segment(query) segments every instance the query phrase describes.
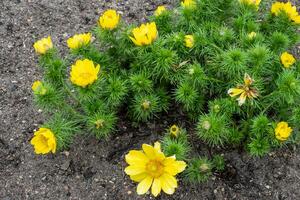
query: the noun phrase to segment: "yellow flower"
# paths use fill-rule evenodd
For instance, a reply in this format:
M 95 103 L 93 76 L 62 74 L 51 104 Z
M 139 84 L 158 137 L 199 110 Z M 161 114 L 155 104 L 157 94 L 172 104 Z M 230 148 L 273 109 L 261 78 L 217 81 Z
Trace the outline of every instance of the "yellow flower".
M 96 68 L 94 64 L 91 60 L 85 59 L 83 60 L 77 60 L 75 64 L 71 66 L 70 79 L 73 84 L 83 87 L 83 88 L 93 83 L 97 80 L 98 76 L 97 78 L 100 69 L 100 65 L 97 65 Z
M 76 34 L 72 37 L 67 40 L 67 44 L 70 49 L 77 49 L 83 46 L 85 46 L 89 44 L 91 40 L 91 33 L 88 33 L 84 34 Z
M 31 143 L 34 147 L 36 155 L 37 154 L 46 154 L 50 152 L 55 153 L 56 151 L 56 139 L 54 134 L 50 129 L 46 128 L 41 128 L 37 131 L 35 131 L 34 136 L 31 140 L 30 144 Z
M 300 16 L 297 10 L 296 6 L 292 6 L 291 2 L 284 3 L 282 2 L 276 2 L 272 5 L 271 12 L 276 16 L 277 16 L 282 12 L 286 13 L 291 21 L 293 21 L 298 24 L 300 23 Z
M 193 35 L 185 35 L 185 46 L 189 48 L 192 48 L 194 45 L 194 39 Z
M 120 17 L 119 13 L 118 15 L 116 11 L 117 10 L 108 9 L 110 10 L 105 11 L 102 16 L 101 15 L 98 21 L 99 25 L 104 29 L 112 30 L 116 28 L 119 23 Z
M 256 32 L 252 32 L 248 34 L 248 38 L 253 39 L 256 37 L 257 33 Z
M 300 15 L 298 14 L 299 15 L 294 15 L 292 18 L 292 19 L 296 24 L 300 24 Z
M 134 28 L 132 31 L 133 37 L 129 36 L 130 39 L 138 46 L 142 46 L 151 44 L 157 37 L 158 34 L 155 22 L 150 23 L 144 24 L 143 24 L 139 27 Z
M 252 88 L 251 87 L 251 86 L 254 81 L 247 73 L 245 73 L 244 78 L 244 85 L 238 85 L 237 88 L 232 88 L 228 90 L 228 94 L 232 97 L 234 97 L 240 95 L 238 99 L 237 100 L 239 104 L 239 106 L 243 105 L 245 103 L 247 96 L 250 100 L 251 99 L 258 97 L 258 93 L 256 89 Z
M 47 91 L 47 89 L 46 89 L 41 81 L 38 80 L 36 81 L 32 84 L 32 89 L 35 94 L 41 95 L 45 95 Z
M 284 11 L 284 3 L 282 2 L 275 2 L 274 4 L 273 2 L 271 9 L 271 13 L 275 14 L 276 16 L 282 11 Z
M 174 125 L 172 127 L 171 125 L 170 132 L 171 136 L 177 137 L 180 129 L 179 128 L 178 126 Z
M 38 54 L 45 54 L 48 50 L 53 48 L 53 46 L 52 41 L 50 36 L 46 37 L 48 38 L 44 38 L 35 42 L 33 46 L 35 50 Z
M 261 0 L 239 0 L 240 2 L 246 4 L 250 5 L 254 5 L 258 8 L 261 2 Z
M 161 150 L 159 141 L 152 146 L 147 144 L 143 144 L 142 147 L 143 151 L 137 150 L 132 150 L 124 157 L 129 166 L 125 168 L 125 173 L 130 176 L 132 180 L 139 183 L 137 187 L 137 194 L 140 195 L 145 194 L 150 188 L 152 185 L 151 192 L 155 197 L 159 195 L 162 189 L 166 193 L 170 195 L 174 193 L 178 185 L 176 180 L 175 175 L 182 172 L 186 167 L 186 163 L 183 161 L 176 161 L 175 156 L 165 157 L 164 153 Z
M 197 5 L 196 4 L 195 0 L 183 0 L 181 3 L 182 7 L 187 8 L 193 8 Z
M 283 64 L 285 68 L 288 68 L 293 65 L 296 61 L 296 60 L 293 55 L 288 53 L 289 52 L 284 52 L 281 56 L 281 63 Z
M 165 6 L 158 6 L 154 13 L 155 16 L 159 16 L 160 15 L 165 11 L 166 11 L 166 10 Z
M 275 130 L 275 135 L 278 140 L 283 141 L 287 140 L 293 130 L 293 129 L 289 127 L 287 122 L 279 122 L 276 127 Z

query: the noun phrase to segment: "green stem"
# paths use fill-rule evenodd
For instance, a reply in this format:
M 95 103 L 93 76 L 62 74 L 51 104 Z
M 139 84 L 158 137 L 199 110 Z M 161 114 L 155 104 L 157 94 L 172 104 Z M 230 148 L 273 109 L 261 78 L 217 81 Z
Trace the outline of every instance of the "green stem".
M 205 77 L 204 80 L 212 81 L 221 83 L 225 83 L 223 81 L 213 78 L 209 77 Z
M 266 106 L 264 110 L 262 112 L 263 115 L 275 102 L 278 102 L 276 101 L 280 98 L 277 98 L 273 100 L 270 104 Z

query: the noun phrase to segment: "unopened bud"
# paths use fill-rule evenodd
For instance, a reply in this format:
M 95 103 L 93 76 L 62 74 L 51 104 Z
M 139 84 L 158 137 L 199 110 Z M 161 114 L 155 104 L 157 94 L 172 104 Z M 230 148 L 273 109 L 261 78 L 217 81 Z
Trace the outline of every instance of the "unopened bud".
M 209 130 L 211 127 L 211 125 L 209 121 L 204 121 L 202 124 L 202 128 L 206 130 Z
M 95 122 L 96 129 L 102 128 L 104 125 L 104 120 L 102 119 L 100 119 Z
M 151 102 L 147 100 L 146 100 L 141 104 L 143 105 L 141 105 L 144 110 L 148 110 L 150 108 Z

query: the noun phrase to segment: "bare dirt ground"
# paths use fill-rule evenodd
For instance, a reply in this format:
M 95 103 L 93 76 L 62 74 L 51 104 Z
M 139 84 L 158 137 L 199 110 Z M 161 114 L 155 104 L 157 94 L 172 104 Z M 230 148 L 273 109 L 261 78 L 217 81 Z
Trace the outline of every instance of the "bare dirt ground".
M 147 15 L 151 15 L 156 6 L 163 4 L 173 7 L 177 1 L 172 0 L 52 0 L 0 0 L 0 7 L 0 170 L 0 199 L 8 200 L 23 199 L 110 199 L 118 200 L 133 199 L 152 199 L 151 195 L 137 196 L 135 192 L 136 185 L 131 182 L 123 172 L 125 165 L 124 156 L 130 149 L 139 148 L 142 143 L 152 143 L 159 138 L 162 131 L 171 124 L 178 122 L 187 127 L 190 125 L 173 110 L 168 117 L 162 117 L 151 123 L 146 124 L 134 129 L 126 119 L 120 120 L 117 133 L 108 141 L 98 141 L 93 137 L 77 137 L 70 149 L 55 155 L 36 156 L 29 142 L 35 129 L 43 122 L 44 116 L 32 104 L 31 85 L 34 80 L 41 77 L 41 73 L 37 68 L 37 59 L 32 47 L 33 42 L 40 38 L 51 35 L 55 44 L 65 53 L 66 49 L 65 40 L 75 33 L 89 31 L 95 24 L 98 17 L 105 9 L 112 8 L 122 12 L 122 18 L 128 22 L 145 21 Z M 252 158 L 242 150 L 226 149 L 225 157 L 227 161 L 227 167 L 224 173 L 216 174 L 206 183 L 201 185 L 189 185 L 182 182 L 173 196 L 162 195 L 157 199 L 182 199 L 186 200 L 209 199 L 300 199 L 300 158 L 299 149 L 285 149 L 271 154 L 263 158 Z M 200 155 L 206 155 L 212 150 L 199 143 L 192 144 L 198 151 Z M 214 148 L 213 152 L 221 152 L 225 150 Z

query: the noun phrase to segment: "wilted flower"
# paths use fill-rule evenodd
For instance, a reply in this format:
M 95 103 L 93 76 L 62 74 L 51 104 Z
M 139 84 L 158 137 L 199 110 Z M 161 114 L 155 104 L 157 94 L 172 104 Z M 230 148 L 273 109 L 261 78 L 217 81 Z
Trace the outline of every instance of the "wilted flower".
M 81 46 L 85 46 L 89 44 L 91 40 L 91 33 L 86 33 L 84 34 L 76 34 L 72 37 L 67 40 L 67 44 L 70 49 L 77 49 L 83 47 Z
M 178 126 L 177 125 L 173 125 L 171 126 L 169 131 L 170 131 L 171 136 L 177 137 L 180 130 Z
M 296 61 L 296 60 L 293 55 L 288 53 L 289 52 L 284 52 L 281 56 L 281 63 L 283 64 L 285 68 L 288 68 L 293 65 Z
M 36 81 L 32 84 L 32 89 L 35 94 L 41 95 L 45 95 L 47 91 L 47 89 L 46 89 L 41 81 L 38 80 Z
M 254 5 L 258 8 L 261 2 L 261 0 L 239 0 L 240 2 L 245 4 Z
M 256 89 L 251 87 L 251 86 L 254 81 L 247 73 L 245 73 L 244 80 L 244 85 L 238 85 L 237 88 L 232 88 L 228 90 L 228 94 L 232 97 L 234 97 L 240 95 L 238 99 L 237 98 L 240 107 L 242 105 L 245 103 L 247 97 L 250 99 L 256 98 L 258 95 L 258 93 Z
M 50 152 L 55 153 L 57 144 L 56 143 L 56 139 L 54 134 L 50 129 L 46 128 L 41 128 L 37 131 L 35 131 L 34 136 L 31 140 L 30 144 L 31 143 L 34 147 L 36 155 L 37 154 L 46 154 Z
M 257 33 L 256 32 L 252 32 L 248 34 L 248 38 L 250 39 L 254 39 L 256 37 Z
M 85 59 L 83 60 L 77 60 L 75 64 L 71 66 L 70 79 L 73 84 L 83 87 L 83 88 L 93 83 L 97 80 L 99 71 L 100 70 L 100 66 L 99 63 L 96 67 L 94 64 L 91 60 Z
M 196 4 L 195 0 L 183 0 L 181 3 L 182 7 L 187 8 L 193 8 L 197 5 Z
M 52 41 L 50 36 L 46 37 L 48 38 L 44 38 L 35 42 L 33 46 L 35 50 L 38 54 L 45 54 L 48 50 L 53 48 L 53 46 Z
M 151 44 L 157 37 L 158 34 L 155 22 L 150 22 L 152 23 L 143 24 L 139 27 L 134 28 L 132 31 L 133 37 L 129 36 L 130 39 L 138 46 L 142 46 Z
M 99 25 L 104 29 L 112 30 L 116 28 L 119 23 L 120 17 L 116 10 L 108 9 L 110 10 L 105 11 L 102 16 L 101 15 L 98 21 Z
M 192 48 L 194 45 L 194 39 L 193 35 L 185 35 L 185 46 L 189 48 Z
M 279 122 L 276 127 L 275 130 L 275 135 L 278 140 L 283 141 L 287 140 L 293 130 L 293 129 L 289 127 L 287 122 Z
M 276 2 L 272 5 L 271 12 L 276 16 L 277 16 L 282 12 L 286 13 L 291 21 L 293 21 L 298 24 L 300 24 L 300 16 L 297 10 L 296 6 L 292 6 L 291 2 L 284 3 L 282 2 Z
M 152 185 L 151 192 L 154 196 L 158 196 L 162 190 L 168 194 L 173 194 L 178 185 L 175 176 L 185 170 L 187 164 L 183 161 L 176 161 L 175 156 L 165 157 L 164 153 L 161 150 L 159 141 L 152 146 L 147 144 L 142 145 L 142 151 L 138 150 L 132 150 L 125 156 L 126 162 L 130 165 L 125 168 L 125 173 L 130 176 L 131 179 L 136 182 L 139 182 L 137 189 L 137 194 L 141 195 L 146 193 Z
M 165 6 L 158 6 L 154 13 L 155 16 L 159 16 L 160 15 L 165 11 L 166 11 L 166 10 Z

